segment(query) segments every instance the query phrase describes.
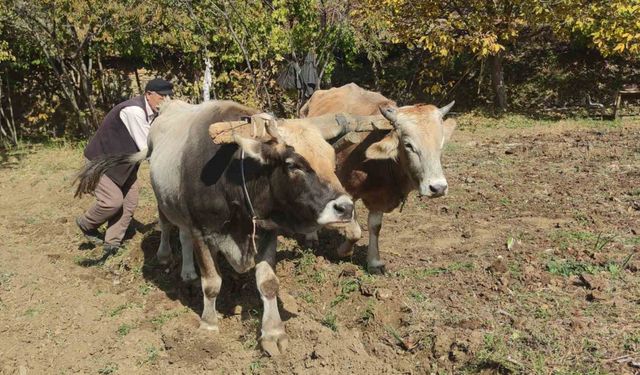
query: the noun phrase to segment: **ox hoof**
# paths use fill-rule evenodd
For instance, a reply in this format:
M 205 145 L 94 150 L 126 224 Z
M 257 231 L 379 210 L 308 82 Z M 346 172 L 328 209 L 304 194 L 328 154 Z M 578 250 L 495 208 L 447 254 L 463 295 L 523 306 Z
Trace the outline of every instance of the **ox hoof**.
M 383 275 L 386 273 L 386 269 L 384 264 L 378 264 L 374 265 L 368 265 L 367 269 L 369 273 L 369 274 L 376 275 Z
M 184 281 L 182 282 L 188 283 L 198 279 L 198 276 L 195 270 L 191 269 L 193 270 L 182 270 L 181 273 L 181 279 Z
M 169 265 L 171 262 L 171 254 L 169 253 L 165 255 L 163 254 L 157 253 L 156 256 L 157 260 L 160 265 Z
M 274 335 L 266 335 L 261 338 L 260 342 L 263 349 L 269 356 L 274 357 L 281 355 L 285 353 L 287 349 L 289 340 L 287 333 L 282 332 Z
M 212 324 L 201 320 L 200 324 L 199 329 L 211 332 L 219 333 L 219 328 L 217 324 Z
M 337 254 L 338 256 L 343 258 L 350 257 L 353 255 L 353 243 L 349 242 L 345 242 L 339 246 L 337 250 Z

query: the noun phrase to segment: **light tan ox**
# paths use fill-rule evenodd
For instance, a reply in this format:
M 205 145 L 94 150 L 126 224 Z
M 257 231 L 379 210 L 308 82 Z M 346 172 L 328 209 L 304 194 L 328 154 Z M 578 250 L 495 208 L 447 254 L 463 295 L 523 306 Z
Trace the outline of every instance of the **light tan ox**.
M 361 198 L 369 211 L 368 218 L 369 242 L 367 257 L 368 270 L 373 273 L 384 273 L 384 264 L 379 255 L 378 239 L 381 228 L 383 213 L 390 212 L 399 206 L 413 190 L 417 190 L 420 196 L 434 198 L 446 195 L 448 186 L 441 164 L 442 149 L 457 124 L 454 119 L 442 120 L 455 102 L 441 108 L 431 105 L 416 105 L 397 108 L 395 102 L 377 93 L 365 90 L 352 83 L 338 88 L 316 91 L 301 110 L 301 116 L 310 118 L 329 114 L 345 113 L 363 116 L 371 116 L 381 113 L 391 124 L 390 130 L 377 129 L 367 132 L 357 133 L 360 138 L 354 143 L 342 142 L 341 146 L 336 147 L 337 176 L 354 200 Z M 338 250 L 340 256 L 349 256 L 359 236 L 348 236 Z

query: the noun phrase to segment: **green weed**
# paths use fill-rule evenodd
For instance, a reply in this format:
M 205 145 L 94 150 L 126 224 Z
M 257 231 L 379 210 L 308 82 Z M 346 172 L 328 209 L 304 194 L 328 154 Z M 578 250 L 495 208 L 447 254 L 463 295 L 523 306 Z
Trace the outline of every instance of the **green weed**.
M 39 309 L 35 308 L 30 308 L 25 311 L 24 315 L 29 317 L 33 317 L 39 314 Z
M 155 287 L 151 284 L 149 283 L 145 283 L 139 286 L 139 291 L 143 296 L 147 296 Z
M 597 272 L 599 268 L 592 264 L 569 259 L 567 260 L 558 260 L 552 259 L 547 264 L 547 271 L 553 274 L 568 277 L 566 276 L 577 275 L 583 273 L 593 274 Z
M 262 369 L 262 363 L 258 360 L 251 362 L 249 366 L 249 370 L 250 374 L 260 374 Z
M 118 370 L 118 366 L 116 363 L 110 362 L 106 364 L 105 365 L 105 366 L 99 369 L 98 372 L 101 375 L 108 375 L 113 374 Z
M 331 307 L 333 307 L 347 299 L 349 295 L 358 289 L 359 284 L 357 279 L 348 279 L 341 282 L 341 291 L 339 295 L 335 297 L 330 304 Z
M 120 336 L 124 336 L 123 337 L 127 335 L 133 327 L 134 326 L 132 326 L 128 324 L 121 324 L 117 330 L 117 332 Z
M 165 324 L 165 323 L 178 316 L 185 312 L 185 308 L 181 309 L 180 309 L 161 313 L 161 314 L 151 319 L 151 322 L 154 326 L 159 327 Z
M 417 269 L 412 269 L 400 271 L 393 274 L 394 276 L 409 277 L 413 278 L 422 279 L 432 276 L 436 276 L 444 274 L 452 273 L 461 270 L 469 270 L 473 269 L 473 264 L 465 262 L 456 262 L 446 267 L 429 268 Z
M 358 321 L 364 325 L 367 325 L 371 323 L 374 319 L 375 315 L 374 310 L 375 306 L 373 301 L 369 301 L 365 309 L 358 320 Z
M 331 312 L 330 312 L 321 320 L 321 324 L 329 328 L 333 331 L 336 332 L 338 327 L 337 326 L 336 317 L 335 313 Z
M 426 301 L 427 301 L 427 297 L 423 294 L 420 292 L 415 290 L 411 290 L 409 293 L 409 296 L 418 303 L 422 303 Z
M 115 317 L 121 314 L 124 310 L 136 307 L 139 307 L 139 305 L 135 303 L 131 302 L 127 302 L 127 303 L 120 305 L 109 311 L 109 316 L 111 317 Z
M 301 293 L 300 298 L 307 303 L 311 304 L 315 302 L 315 300 L 313 294 L 310 292 L 306 292 L 302 294 Z

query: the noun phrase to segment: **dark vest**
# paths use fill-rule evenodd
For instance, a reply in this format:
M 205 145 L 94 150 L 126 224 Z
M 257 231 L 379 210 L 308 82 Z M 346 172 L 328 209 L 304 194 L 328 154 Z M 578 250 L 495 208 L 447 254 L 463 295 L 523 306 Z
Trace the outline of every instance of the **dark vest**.
M 121 110 L 130 106 L 139 106 L 147 115 L 145 101 L 143 96 L 138 96 L 119 104 L 109 111 L 96 133 L 92 138 L 85 149 L 84 154 L 87 159 L 92 160 L 105 155 L 120 154 L 131 154 L 140 151 L 125 125 L 120 117 Z M 138 164 L 133 165 L 126 165 L 116 166 L 108 169 L 105 174 L 115 182 L 119 187 L 124 188 L 134 183 L 137 177 Z

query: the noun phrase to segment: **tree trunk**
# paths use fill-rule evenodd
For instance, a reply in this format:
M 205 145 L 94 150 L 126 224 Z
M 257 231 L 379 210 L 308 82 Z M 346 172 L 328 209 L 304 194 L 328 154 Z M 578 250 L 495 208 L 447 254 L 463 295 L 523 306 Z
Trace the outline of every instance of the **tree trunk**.
M 495 55 L 488 56 L 488 62 L 490 66 L 491 73 L 492 87 L 494 95 L 494 104 L 495 108 L 499 113 L 503 113 L 506 111 L 507 105 L 506 89 L 504 81 L 504 74 L 502 62 L 503 58 L 503 54 L 501 50 Z

